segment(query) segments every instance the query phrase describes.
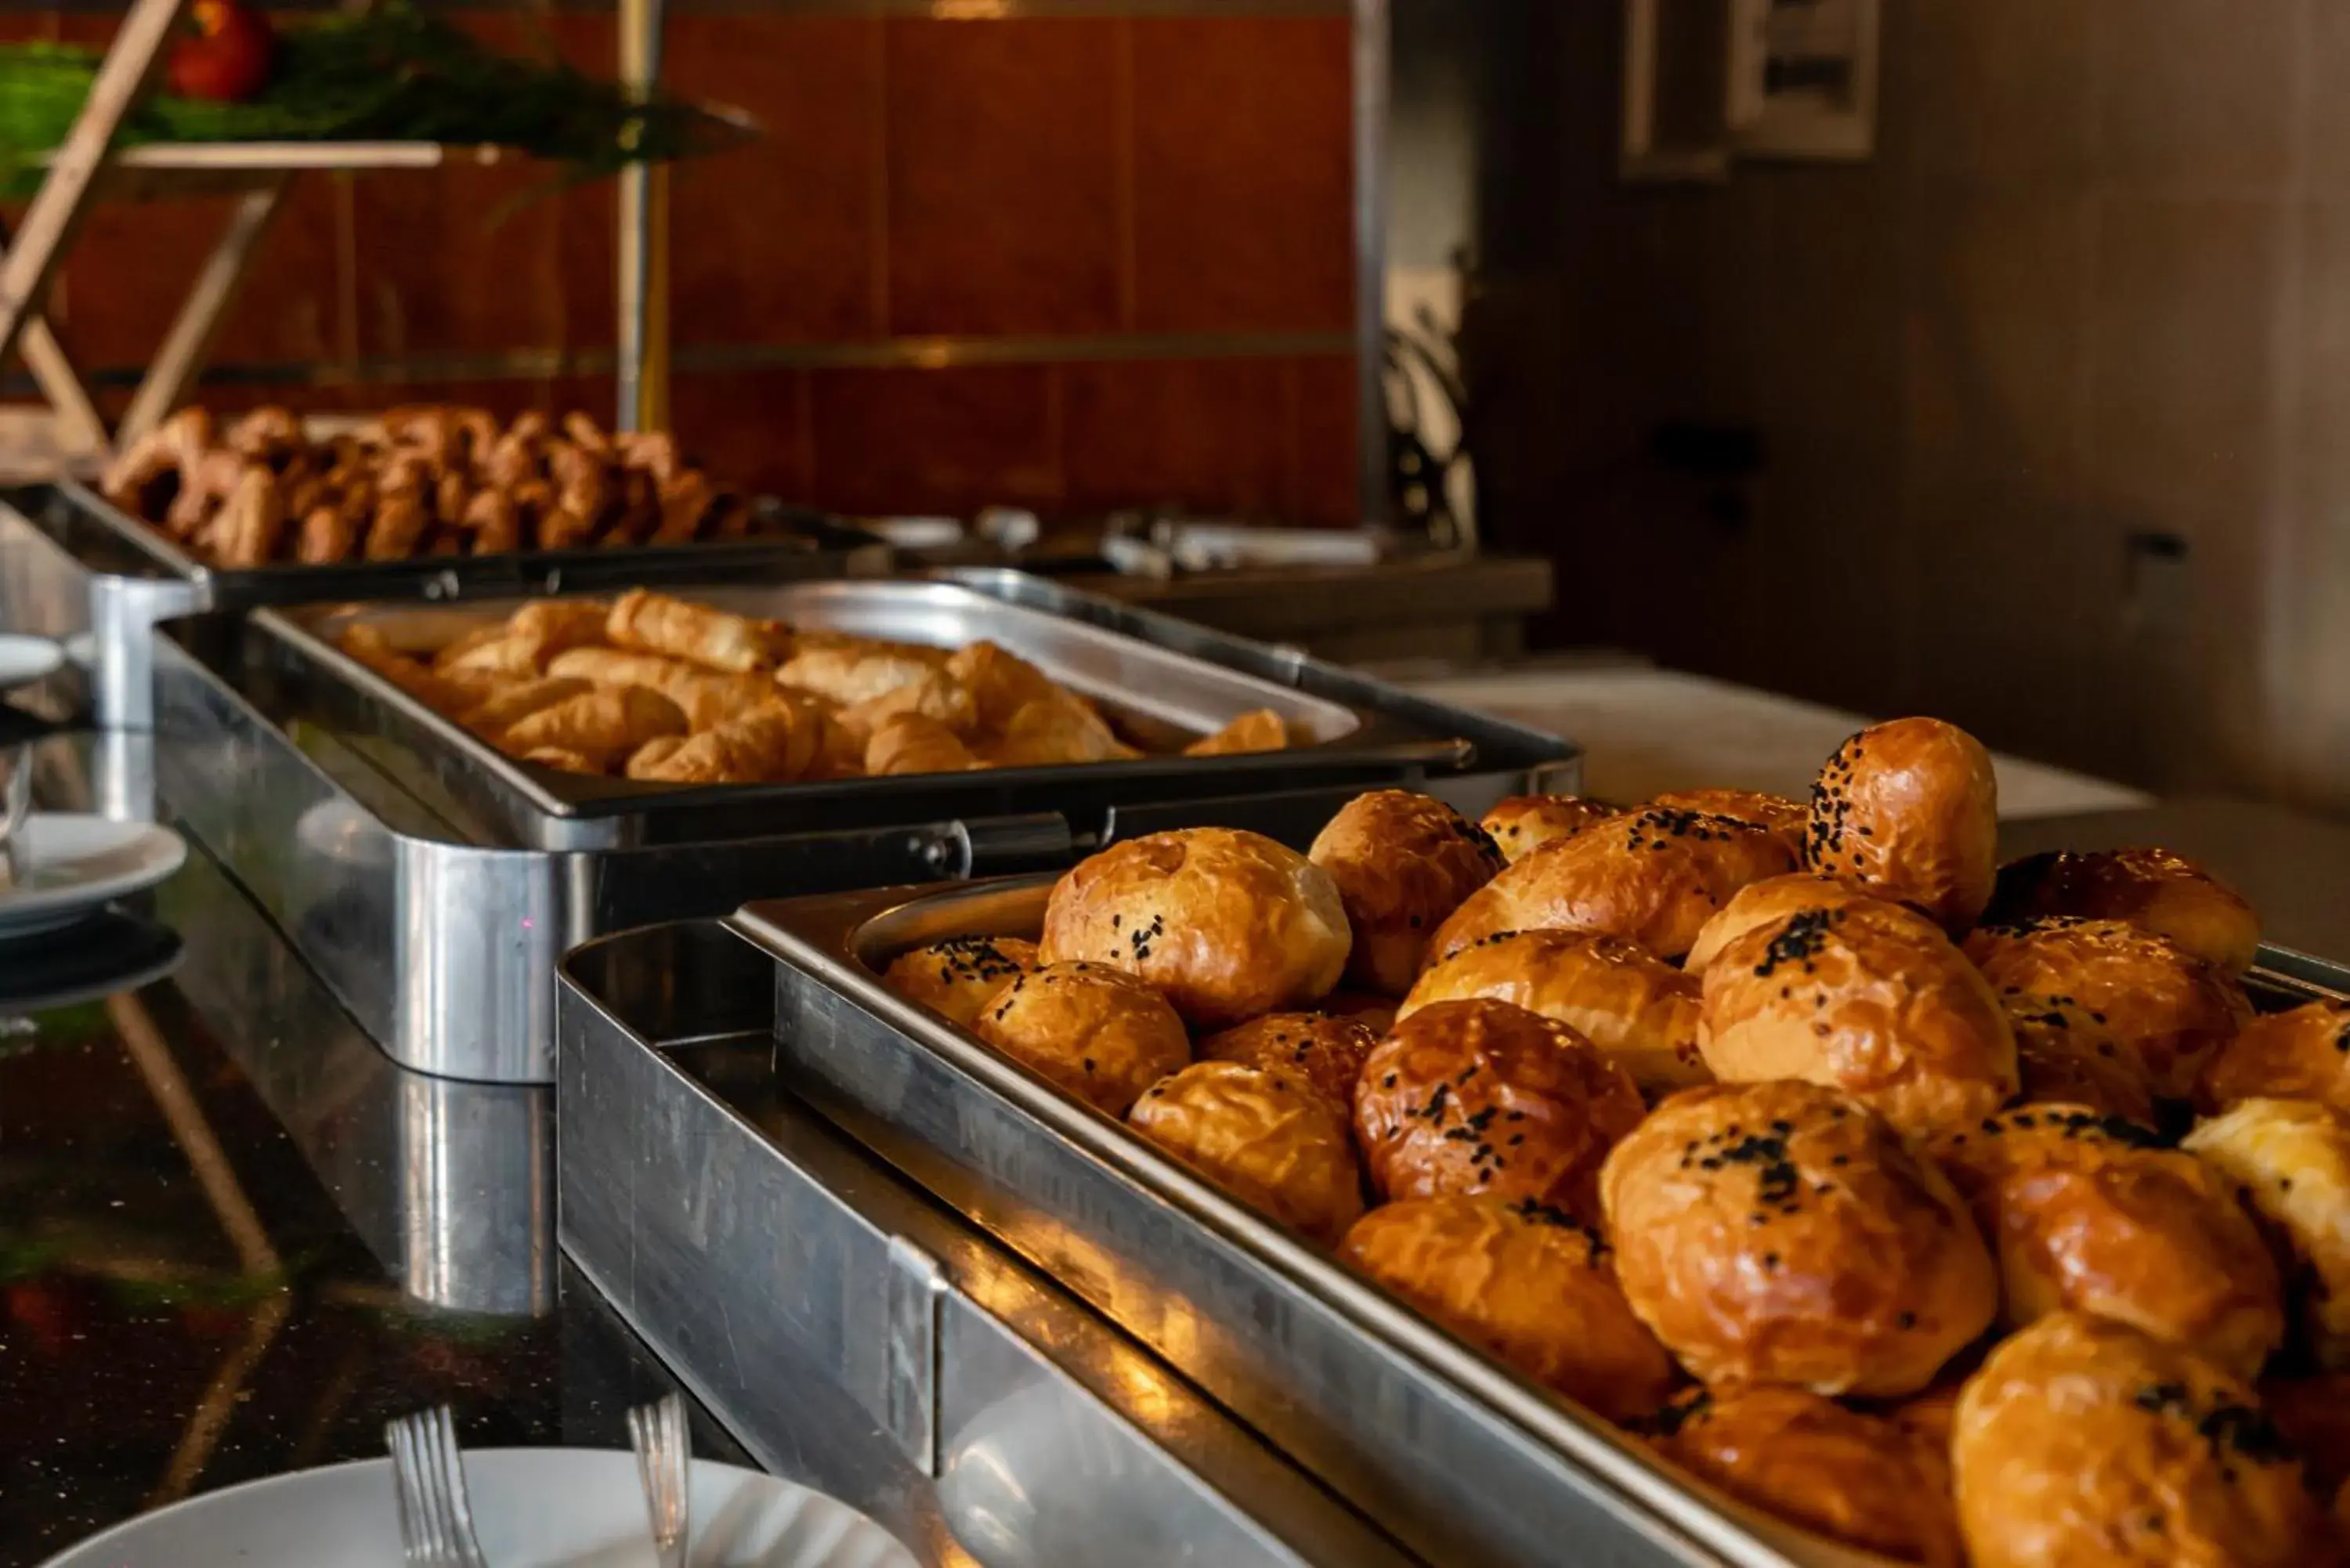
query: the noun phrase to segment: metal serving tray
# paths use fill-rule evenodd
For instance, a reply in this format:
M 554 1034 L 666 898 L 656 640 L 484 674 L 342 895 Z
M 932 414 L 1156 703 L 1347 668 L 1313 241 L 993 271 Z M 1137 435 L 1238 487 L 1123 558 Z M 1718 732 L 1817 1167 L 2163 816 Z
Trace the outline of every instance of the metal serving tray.
M 151 641 L 157 622 L 204 611 L 358 598 L 429 600 L 522 597 L 723 576 L 784 579 L 879 575 L 889 570 L 891 552 L 878 537 L 813 512 L 782 509 L 783 532 L 763 538 L 680 546 L 553 552 L 223 570 L 199 563 L 162 535 L 74 480 L 16 491 L 0 499 L 0 628 L 58 638 L 74 653 L 78 679 L 57 695 L 60 706 L 87 700 L 101 727 L 144 728 L 152 722 Z
M 1305 742 L 1280 752 L 1204 758 L 1164 754 L 1130 762 L 779 784 L 679 786 L 571 774 L 515 761 L 339 651 L 338 640 L 353 627 L 373 627 L 398 646 L 428 649 L 513 612 L 515 602 L 468 602 L 463 606 L 335 606 L 256 613 L 267 678 L 298 683 L 317 693 L 327 722 L 402 754 L 399 768 L 426 794 L 446 793 L 461 814 L 501 843 L 555 849 L 718 839 L 777 832 L 780 826 L 844 827 L 902 819 L 910 812 L 964 816 L 1013 815 L 1046 801 L 1064 813 L 1092 815 L 1118 801 L 1374 780 L 1410 768 L 1459 774 L 1481 755 L 1456 711 L 1436 725 L 1366 689 L 1374 702 L 1350 703 L 1245 668 L 1246 644 L 1217 660 L 1064 613 L 1087 596 L 1055 589 L 1033 608 L 1001 593 L 1024 580 L 999 572 L 963 581 L 935 579 L 692 587 L 690 597 L 722 608 L 813 628 L 941 647 L 989 639 L 1032 661 L 1170 753 L 1252 710 L 1274 709 Z M 1535 761 L 1542 745 L 1483 724 L 1481 738 Z
M 1156 1349 L 1266 1436 L 1433 1561 L 1534 1564 L 1558 1562 L 1561 1542 L 1575 1541 L 1583 1562 L 1838 1565 L 1880 1562 L 1763 1517 L 1660 1464 L 1615 1428 L 1537 1389 L 1105 1117 L 932 1013 L 894 997 L 877 977 L 899 951 L 953 934 L 1035 937 L 1053 879 L 1032 876 L 944 888 L 903 888 L 750 906 L 733 922 L 775 956 L 775 1063 L 780 1076 L 874 1149 Z M 2267 952 L 2253 986 L 2268 1006 L 2350 991 L 2350 971 L 2300 955 Z

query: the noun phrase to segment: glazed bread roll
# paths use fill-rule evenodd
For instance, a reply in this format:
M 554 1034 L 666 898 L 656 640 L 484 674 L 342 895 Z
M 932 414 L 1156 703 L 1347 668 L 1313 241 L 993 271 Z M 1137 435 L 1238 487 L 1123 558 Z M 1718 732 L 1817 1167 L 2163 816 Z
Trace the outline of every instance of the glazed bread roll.
M 1755 1385 L 1726 1385 L 1683 1395 L 1650 1422 L 1660 1452 L 1724 1492 L 1770 1514 L 1852 1547 L 1932 1568 L 1964 1568 L 1950 1474 L 1943 1447 L 1898 1421 L 1856 1411 L 1804 1388 Z
M 1563 795 L 1523 795 L 1505 798 L 1487 812 L 1479 824 L 1494 841 L 1506 861 L 1513 864 L 1533 851 L 1568 837 L 1596 823 L 1623 815 L 1619 807 L 1580 797 Z
M 1980 743 L 1963 731 L 1937 719 L 1911 718 L 1878 724 L 1848 738 L 1825 765 L 1813 789 L 1805 853 L 1806 868 L 1860 885 L 1892 901 L 1914 903 L 1955 934 L 1973 925 L 1991 898 L 1995 870 L 1997 824 L 1996 787 L 1991 759 Z
M 782 684 L 818 694 L 846 707 L 872 699 L 944 667 L 950 656 L 941 650 L 915 645 L 867 642 L 811 644 L 805 639 L 775 677 Z
M 1429 951 L 1439 961 L 1482 938 L 1504 931 L 1546 929 L 1590 931 L 1634 940 L 1661 959 L 1677 959 L 1688 951 L 1701 927 L 1746 884 L 1793 870 L 1793 858 L 1777 838 L 1750 825 L 1690 813 L 1653 810 L 1607 821 L 1521 858 L 1462 903 L 1439 931 Z
M 637 588 L 622 595 L 610 609 L 606 625 L 606 638 L 619 648 L 668 655 L 720 671 L 746 672 L 774 670 L 789 641 L 770 623 Z
M 2296 1098 L 2316 1100 L 2350 1111 L 2350 1004 L 2328 999 L 2312 1002 L 2288 1011 L 2252 1018 L 2216 1053 L 2202 1072 L 2197 1098 L 2205 1110 L 2219 1110 L 2250 1098 Z
M 910 950 L 894 959 L 882 975 L 883 983 L 897 994 L 927 1008 L 967 1029 L 974 1027 L 984 1006 L 1015 979 L 1037 968 L 1036 945 L 1018 939 L 968 936 L 937 941 Z
M 1807 909 L 1745 932 L 1726 945 L 1704 976 L 1697 1041 L 1708 1068 L 1724 1083 L 1797 1079 L 1845 1090 L 1913 1137 L 1972 1124 L 2005 1103 L 2018 1089 L 2015 1045 L 2006 1016 L 1984 978 L 1933 921 L 1899 906 L 1872 901 L 1841 908 Z
M 1107 1114 L 1122 1117 L 1145 1089 L 1190 1062 L 1190 1041 L 1180 1018 L 1152 987 L 1118 970 L 1081 962 L 1049 962 L 1016 976 L 983 1007 L 973 1030 L 980 1039 Z
M 817 740 L 816 728 L 786 703 L 773 702 L 693 735 L 639 772 L 632 765 L 630 776 L 650 781 L 678 784 L 737 784 L 791 781 L 803 775 L 813 759 Z
M 1399 1023 L 1365 1063 L 1355 1091 L 1354 1123 L 1375 1188 L 1388 1200 L 1479 1191 L 1529 1199 L 1592 1219 L 1596 1175 L 1609 1148 L 1640 1122 L 1645 1108 L 1631 1077 L 1569 1027 L 1501 1002 L 1465 1001 L 1434 1003 Z
M 2193 1128 L 2181 1147 L 2224 1176 L 2288 1248 L 2298 1277 L 2313 1282 L 2301 1303 L 2303 1337 L 2321 1367 L 2350 1371 L 2350 1115 L 2310 1100 L 2248 1099 Z M 2209 1341 L 2195 1341 L 2209 1355 L 2232 1366 Z
M 485 736 L 495 736 L 525 716 L 590 691 L 590 682 L 575 679 L 548 676 L 499 688 L 489 697 L 461 715 L 460 722 L 468 729 Z
M 1397 999 L 1342 989 L 1331 992 L 1319 1005 L 1318 1011 L 1324 1014 L 1359 1022 L 1371 1030 L 1375 1039 L 1392 1029 L 1398 1014 Z
M 579 678 L 599 685 L 639 685 L 660 692 L 677 703 L 693 732 L 706 731 L 774 700 L 776 690 L 765 677 L 755 674 L 721 674 L 670 657 L 604 648 L 574 648 L 556 656 L 547 666 L 550 675 Z
M 2164 849 L 2148 847 L 2082 853 L 2058 852 L 2032 856 L 2001 867 L 1988 919 L 2006 922 L 2052 915 L 2123 920 L 2167 938 L 2189 953 L 2239 975 L 2252 965 L 2262 935 L 2256 913 L 2240 895 L 2194 862 Z
M 1996 1346 L 1961 1395 L 1951 1456 L 1960 1527 L 1973 1568 L 2116 1568 L 2189 1563 L 2240 1568 L 2310 1568 L 2332 1560 L 2321 1511 L 2303 1487 L 2302 1470 L 2247 1386 L 2189 1350 L 2085 1314 L 2046 1316 Z
M 1127 969 L 1162 992 L 1187 1022 L 1206 1030 L 1229 1026 L 1262 1013 L 1298 1008 L 1327 994 L 1345 969 L 1351 940 L 1340 891 L 1323 868 L 1267 837 L 1229 828 L 1199 828 L 1149 836 L 1115 845 L 1080 863 L 1055 885 L 1048 900 L 1040 948 L 1046 963 L 1082 959 Z
M 2050 1003 L 2085 1011 L 2090 1025 L 2137 1051 L 2158 1096 L 2184 1099 L 2193 1092 L 2203 1067 L 2252 1016 L 2249 1002 L 2234 977 L 2154 934 L 2120 921 L 2052 917 L 2016 926 L 1983 927 L 1969 936 L 1964 949 L 2003 998 L 2021 1010 Z
M 1862 901 L 1883 902 L 1861 888 L 1804 871 L 1760 880 L 1741 888 L 1700 930 L 1682 966 L 1688 973 L 1701 976 L 1728 942 L 1748 930 L 1804 910 L 1844 908 Z
M 1469 895 L 1492 878 L 1504 862 L 1485 834 L 1440 800 L 1401 790 L 1381 790 L 1356 796 L 1333 817 L 1311 845 L 1308 857 L 1328 873 L 1339 889 L 1353 936 L 1346 979 L 1358 989 L 1397 997 L 1410 990 L 1434 931 Z
M 2016 1040 L 2022 1100 L 2027 1103 L 2080 1106 L 2150 1128 L 2159 1126 L 2160 1116 L 2152 1078 L 2135 1046 L 2096 1022 L 2095 1013 L 2072 999 L 2014 994 L 2001 999 Z
M 608 762 L 631 753 L 647 742 L 660 736 L 684 733 L 687 727 L 683 712 L 665 696 L 640 686 L 598 687 L 528 714 L 508 728 L 500 747 L 516 754 L 541 748 L 556 748 Z
M 1050 700 L 1060 688 L 1035 665 L 993 642 L 983 640 L 957 649 L 946 660 L 944 671 L 971 693 L 978 723 L 988 730 L 1001 730 L 1021 707 L 1033 701 Z
M 1239 716 L 1211 734 L 1186 745 L 1183 755 L 1197 757 L 1229 755 L 1284 750 L 1290 744 L 1287 725 L 1279 713 L 1270 709 L 1260 709 Z
M 864 772 L 875 776 L 968 771 L 983 765 L 951 729 L 920 713 L 899 713 L 876 727 L 866 742 L 862 758 Z M 848 735 L 858 733 L 854 725 L 843 722 L 840 726 Z
M 1799 863 L 1804 853 L 1808 827 L 1808 805 L 1782 795 L 1724 788 L 1708 788 L 1660 794 L 1648 803 L 1648 809 L 1678 810 L 1725 817 L 1760 827 L 1780 839 Z
M 1562 1210 L 1523 1199 L 1459 1194 L 1388 1203 L 1360 1219 L 1345 1238 L 1344 1253 L 1350 1262 L 1457 1335 L 1513 1366 L 1529 1378 L 1617 1422 L 1631 1421 L 1656 1409 L 1673 1386 L 1677 1373 L 1666 1353 L 1629 1308 L 1615 1278 L 1609 1250 L 1599 1235 Z
M 1323 1244 L 1335 1246 L 1363 1210 L 1362 1182 L 1344 1113 L 1301 1075 L 1224 1061 L 1197 1062 L 1149 1086 L 1134 1105 L 1128 1119 L 1139 1132 L 1252 1207 Z
M 1930 1149 L 1970 1207 L 2001 1264 L 2003 1321 L 2020 1326 L 2053 1313 L 2077 1310 L 2124 1322 L 2157 1337 L 2196 1347 L 2216 1364 L 2251 1377 L 2283 1338 L 2284 1321 L 2276 1272 L 2263 1241 L 2220 1172 L 2192 1156 L 2164 1147 L 2141 1127 L 2075 1106 L 2015 1109 L 1935 1140 Z
M 1461 950 L 1425 971 L 1406 998 L 1397 1016 L 1405 1018 L 1435 1002 L 1482 998 L 1511 1003 L 1570 1026 L 1625 1069 L 1644 1092 L 1651 1095 L 1712 1080 L 1696 1044 L 1700 987 L 1697 981 L 1630 942 L 1611 937 L 1567 931 L 1541 930 L 1499 934 Z
M 1960 1199 L 1934 1164 L 1860 1102 L 1832 1089 L 1792 1081 L 1692 1088 L 1669 1098 L 1608 1155 L 1600 1186 L 1627 1298 L 1659 1339 L 1700 1379 L 1796 1384 L 1826 1395 L 1898 1396 L 1926 1387 L 1940 1366 L 1991 1324 L 1998 1304 L 1998 1272 Z
M 1196 1052 L 1202 1061 L 1225 1061 L 1295 1075 L 1350 1115 L 1355 1087 L 1363 1064 L 1378 1043 L 1378 1033 L 1368 1024 L 1356 1018 L 1315 1013 L 1271 1013 L 1200 1040 Z

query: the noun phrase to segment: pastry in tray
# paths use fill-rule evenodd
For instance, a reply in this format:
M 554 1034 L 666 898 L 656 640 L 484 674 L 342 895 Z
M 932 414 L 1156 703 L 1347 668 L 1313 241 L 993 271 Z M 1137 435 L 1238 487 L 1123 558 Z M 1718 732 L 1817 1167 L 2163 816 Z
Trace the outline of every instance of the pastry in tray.
M 1471 827 L 1434 799 L 1377 791 L 1344 808 L 1305 854 L 1238 829 L 1205 828 L 1131 839 L 1077 865 L 1050 891 L 1041 932 L 986 932 L 915 950 L 883 978 L 1128 1126 L 1136 1136 L 1544 1387 L 1607 1417 L 1721 1495 L 1848 1547 L 1934 1565 L 2333 1563 L 2337 1456 L 2303 1465 L 2267 1411 L 2272 1399 L 2306 1430 L 2350 1354 L 2350 1002 L 2327 998 L 2255 1018 L 2250 998 L 2291 989 L 2245 973 L 2259 941 L 2251 908 L 2199 867 L 2155 848 L 1991 864 L 1996 804 L 1980 745 L 1950 725 L 1917 718 L 1863 731 L 1826 761 L 1809 805 L 1711 790 L 1629 806 L 1521 797 Z M 1085 977 L 1039 998 L 1040 961 Z
M 986 641 L 951 649 L 884 641 L 747 617 L 665 595 L 635 589 L 613 602 L 541 600 L 436 649 L 400 649 L 366 621 L 350 626 L 339 639 L 344 653 L 511 756 L 561 771 L 673 784 L 764 784 L 1132 760 L 1145 755 L 1094 702 L 1008 650 Z M 1184 748 L 1193 756 L 1284 749 L 1290 742 L 1284 719 L 1259 709 Z

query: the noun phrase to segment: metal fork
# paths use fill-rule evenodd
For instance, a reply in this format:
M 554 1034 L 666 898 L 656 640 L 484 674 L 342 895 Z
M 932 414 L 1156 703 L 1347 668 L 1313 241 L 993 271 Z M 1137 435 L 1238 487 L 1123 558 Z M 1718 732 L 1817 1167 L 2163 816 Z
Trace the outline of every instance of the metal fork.
M 442 1406 L 389 1422 L 384 1432 L 392 1461 L 404 1559 L 411 1568 L 488 1568 L 474 1532 L 462 1463 L 448 1407 Z
M 629 1409 L 627 1422 L 645 1497 L 660 1568 L 685 1568 L 689 1542 L 691 1450 L 683 1398 L 673 1392 L 653 1404 Z

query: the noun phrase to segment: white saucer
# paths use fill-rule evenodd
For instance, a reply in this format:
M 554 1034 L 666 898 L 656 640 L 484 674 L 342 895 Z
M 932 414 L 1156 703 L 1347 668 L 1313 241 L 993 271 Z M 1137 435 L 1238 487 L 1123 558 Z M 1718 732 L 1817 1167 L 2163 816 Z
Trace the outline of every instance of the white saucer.
M 123 822 L 90 815 L 35 813 L 17 828 L 19 877 L 0 890 L 0 937 L 14 937 L 64 926 L 92 913 L 109 901 L 152 887 L 175 872 L 185 859 L 185 844 L 175 832 L 151 824 Z
M 30 635 L 0 633 L 0 691 L 12 690 L 42 679 L 63 668 L 67 659 L 67 649 L 56 640 Z
M 379 1459 L 290 1473 L 210 1493 L 117 1526 L 50 1560 L 46 1568 L 381 1568 L 402 1561 L 389 1459 Z M 627 1452 L 564 1449 L 474 1450 L 463 1456 L 470 1499 L 483 1552 L 496 1568 L 657 1568 L 634 1459 Z M 916 1561 L 894 1538 L 864 1515 L 821 1493 L 754 1471 L 700 1460 L 692 1466 L 691 1568 L 916 1568 Z

